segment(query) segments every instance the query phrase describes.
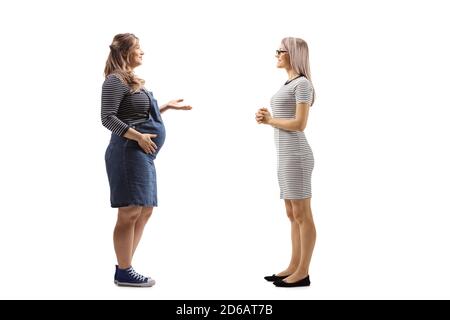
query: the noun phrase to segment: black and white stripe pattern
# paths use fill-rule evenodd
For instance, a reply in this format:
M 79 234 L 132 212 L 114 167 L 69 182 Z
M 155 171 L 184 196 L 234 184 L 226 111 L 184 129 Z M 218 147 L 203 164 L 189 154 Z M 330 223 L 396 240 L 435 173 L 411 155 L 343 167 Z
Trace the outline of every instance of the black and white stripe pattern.
M 278 159 L 278 179 L 280 187 L 280 195 L 281 199 L 303 199 L 311 197 L 311 177 L 314 165 L 314 159 L 312 151 L 303 132 L 299 131 L 288 131 L 275 128 L 274 133 Z M 313 88 L 309 80 L 304 77 L 300 77 L 282 86 L 278 92 L 271 98 L 271 106 L 274 118 L 294 119 L 296 114 L 296 104 L 302 102 L 312 104 Z
M 128 123 L 140 120 L 144 120 L 149 118 L 150 106 L 150 102 L 148 97 L 143 91 L 143 89 L 135 93 L 130 93 L 130 88 L 121 81 L 116 75 L 112 74 L 105 79 L 102 89 L 101 108 L 101 119 L 103 126 L 104 126 L 117 135 L 121 136 L 127 131 L 129 127 Z

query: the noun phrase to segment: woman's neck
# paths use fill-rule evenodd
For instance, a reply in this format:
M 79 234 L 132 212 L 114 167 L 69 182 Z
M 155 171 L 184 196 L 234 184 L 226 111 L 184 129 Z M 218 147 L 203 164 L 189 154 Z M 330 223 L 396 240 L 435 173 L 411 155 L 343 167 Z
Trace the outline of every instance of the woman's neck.
M 295 72 L 291 67 L 290 69 L 286 69 L 288 76 L 288 80 L 292 80 L 294 78 L 299 76 L 299 74 Z

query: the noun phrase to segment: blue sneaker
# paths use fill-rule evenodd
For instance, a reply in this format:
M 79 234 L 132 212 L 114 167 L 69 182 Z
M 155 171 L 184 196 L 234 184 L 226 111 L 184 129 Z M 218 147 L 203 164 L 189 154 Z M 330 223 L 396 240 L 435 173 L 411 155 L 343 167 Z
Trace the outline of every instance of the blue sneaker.
M 154 285 L 156 281 L 149 277 L 145 277 L 136 272 L 132 267 L 125 269 L 121 269 L 116 266 L 116 270 L 114 283 L 119 286 L 145 287 L 150 287 Z

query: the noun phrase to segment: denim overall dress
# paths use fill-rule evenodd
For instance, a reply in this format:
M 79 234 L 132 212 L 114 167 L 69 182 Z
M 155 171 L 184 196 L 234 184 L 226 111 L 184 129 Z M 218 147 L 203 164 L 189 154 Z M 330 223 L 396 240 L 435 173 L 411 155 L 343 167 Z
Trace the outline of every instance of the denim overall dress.
M 142 206 L 149 207 L 153 207 L 157 206 L 157 187 L 156 172 L 154 164 L 154 160 L 164 143 L 165 139 L 165 128 L 162 120 L 157 101 L 151 92 L 144 89 L 142 89 L 149 99 L 150 106 L 148 119 L 144 119 L 128 123 L 130 127 L 141 133 L 155 134 L 158 136 L 152 139 L 157 146 L 155 153 L 146 154 L 141 148 L 136 141 L 119 136 L 113 133 L 109 144 L 105 153 L 105 159 L 107 172 L 110 188 L 110 195 L 111 207 Z

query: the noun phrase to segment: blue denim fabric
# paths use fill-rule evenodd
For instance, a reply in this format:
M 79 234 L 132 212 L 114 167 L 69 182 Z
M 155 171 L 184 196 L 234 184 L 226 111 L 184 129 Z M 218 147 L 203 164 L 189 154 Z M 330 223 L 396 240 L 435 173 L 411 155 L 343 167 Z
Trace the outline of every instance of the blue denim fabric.
M 165 128 L 161 118 L 158 105 L 151 92 L 146 92 L 151 102 L 150 109 L 150 118 L 136 123 L 129 123 L 130 126 L 139 132 L 157 134 L 157 137 L 152 139 L 156 144 L 158 148 L 154 154 L 146 154 L 140 147 L 137 142 L 112 133 L 110 142 L 105 153 L 105 158 L 106 166 L 110 188 L 110 195 L 111 207 L 141 206 L 152 207 L 157 206 L 157 189 L 156 172 L 153 160 L 154 160 L 164 144 L 165 138 Z

